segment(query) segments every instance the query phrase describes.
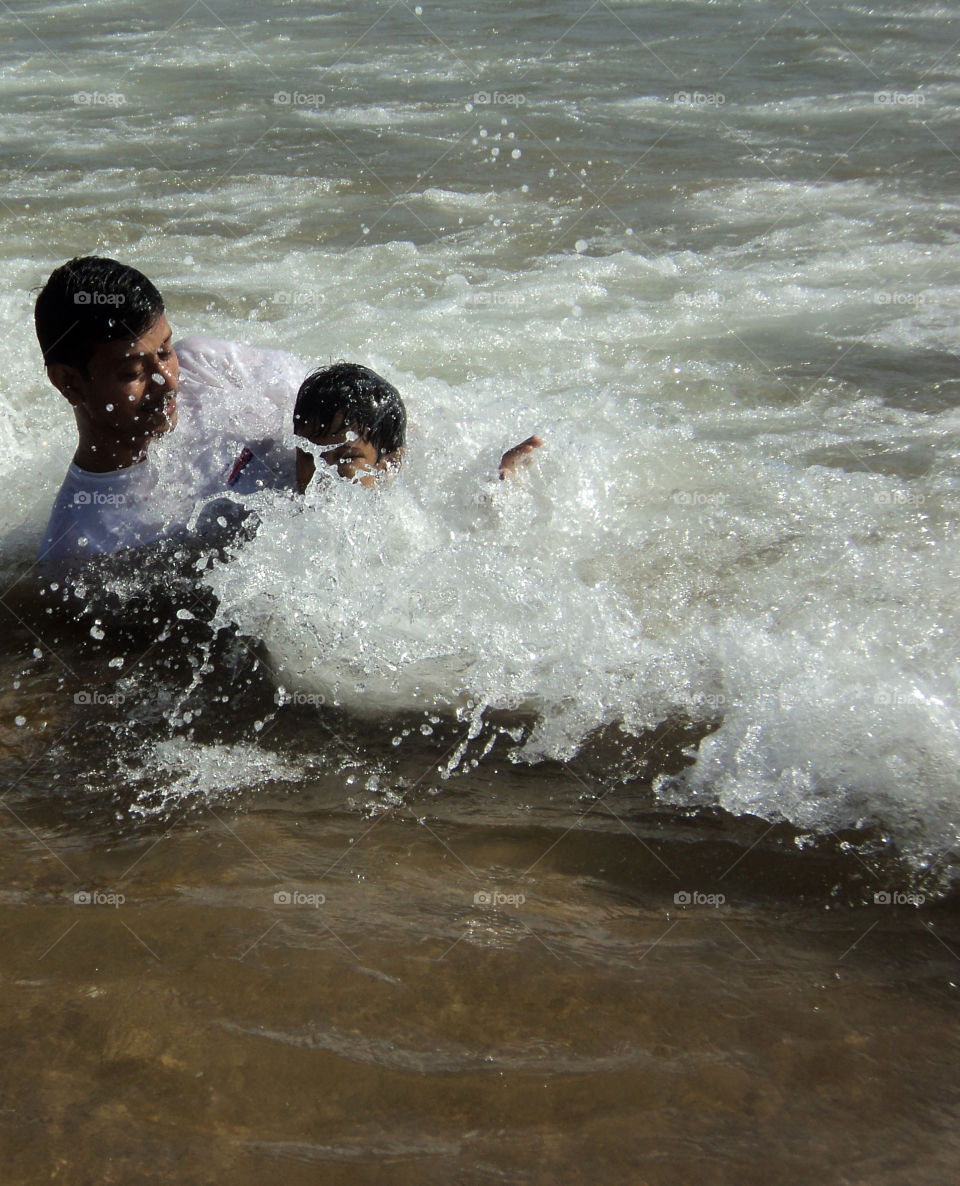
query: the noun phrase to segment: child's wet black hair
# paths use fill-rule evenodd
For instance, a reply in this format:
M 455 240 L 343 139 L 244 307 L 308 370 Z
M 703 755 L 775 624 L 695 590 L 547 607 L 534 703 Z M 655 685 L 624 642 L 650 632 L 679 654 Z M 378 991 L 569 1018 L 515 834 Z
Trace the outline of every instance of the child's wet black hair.
M 294 412 L 294 432 L 310 439 L 327 435 L 338 413 L 343 412 L 343 426 L 367 440 L 378 449 L 378 459 L 404 448 L 406 431 L 406 411 L 398 391 L 377 373 L 361 365 L 341 362 L 317 370 L 305 379 L 298 392 Z
M 38 296 L 35 307 L 35 327 L 46 367 L 63 362 L 84 371 L 98 344 L 122 338 L 137 339 L 153 325 L 165 311 L 162 296 L 148 278 L 136 269 L 105 257 L 75 257 L 54 270 Z

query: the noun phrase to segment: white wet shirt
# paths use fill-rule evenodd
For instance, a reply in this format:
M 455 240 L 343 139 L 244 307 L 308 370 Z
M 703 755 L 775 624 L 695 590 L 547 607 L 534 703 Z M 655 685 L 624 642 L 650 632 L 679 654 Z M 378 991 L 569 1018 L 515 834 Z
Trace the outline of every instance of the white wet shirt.
M 246 467 L 240 483 L 234 467 L 248 441 L 281 435 L 291 418 L 296 392 L 308 369 L 293 355 L 200 336 L 185 339 L 175 345 L 180 367 L 177 428 L 152 444 L 147 459 L 124 469 L 94 474 L 71 463 L 55 502 L 37 559 L 43 561 L 77 560 L 130 547 L 138 547 L 183 533 L 199 503 L 229 489 L 239 493 L 290 482 L 289 461 L 268 447 L 257 451 L 257 465 Z
M 164 535 L 164 522 L 154 509 L 153 495 L 158 482 L 157 468 L 150 460 L 123 469 L 102 473 L 88 472 L 72 462 L 54 504 L 43 541 L 36 557 L 41 561 L 75 560 L 98 554 L 110 553 L 124 547 L 138 547 L 155 541 Z

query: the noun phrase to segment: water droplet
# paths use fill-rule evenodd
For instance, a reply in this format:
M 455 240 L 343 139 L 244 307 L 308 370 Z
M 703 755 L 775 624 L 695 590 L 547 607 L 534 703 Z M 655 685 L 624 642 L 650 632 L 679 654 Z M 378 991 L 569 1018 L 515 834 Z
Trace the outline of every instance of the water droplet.
M 26 724 L 26 719 L 23 715 L 19 715 L 15 717 L 15 725 L 20 728 Z

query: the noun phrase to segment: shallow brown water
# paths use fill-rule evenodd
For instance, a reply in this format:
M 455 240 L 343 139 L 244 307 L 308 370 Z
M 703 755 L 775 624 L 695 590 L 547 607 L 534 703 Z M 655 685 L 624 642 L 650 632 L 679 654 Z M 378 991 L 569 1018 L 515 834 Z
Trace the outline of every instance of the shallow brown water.
M 5 1182 L 360 1183 L 370 1182 L 941 1183 L 952 1180 L 957 1156 L 956 1008 L 960 927 L 953 905 L 867 906 L 877 873 L 853 857 L 797 850 L 792 838 L 755 821 L 686 820 L 656 812 L 640 793 L 584 802 L 578 772 L 482 768 L 440 790 L 420 786 L 391 808 L 347 785 L 348 772 L 269 789 L 140 824 L 93 813 L 70 827 L 37 795 L 8 803 L 3 819 L 2 1152 Z M 723 904 L 675 904 L 677 888 L 725 897 Z M 496 891 L 508 896 L 493 905 L 474 897 Z
M 417 720 L 363 721 L 325 710 L 278 709 L 253 650 L 222 644 L 208 681 L 196 685 L 187 636 L 123 651 L 140 682 L 111 685 L 105 672 L 119 640 L 66 632 L 55 656 L 34 654 L 28 606 L 5 636 L 2 777 L 0 1156 L 4 1183 L 581 1183 L 932 1183 L 953 1181 L 958 1154 L 957 1017 L 960 941 L 957 901 L 911 876 L 878 835 L 801 837 L 785 825 L 659 805 L 649 790 L 655 773 L 680 768 L 706 727 L 670 721 L 646 737 L 597 736 L 569 763 L 514 764 L 509 735 L 525 722 L 491 718 L 450 777 L 444 775 L 466 726 L 444 719 L 424 736 Z M 96 687 L 133 686 L 137 696 L 122 703 L 89 703 Z M 920 908 L 895 899 L 924 894 Z

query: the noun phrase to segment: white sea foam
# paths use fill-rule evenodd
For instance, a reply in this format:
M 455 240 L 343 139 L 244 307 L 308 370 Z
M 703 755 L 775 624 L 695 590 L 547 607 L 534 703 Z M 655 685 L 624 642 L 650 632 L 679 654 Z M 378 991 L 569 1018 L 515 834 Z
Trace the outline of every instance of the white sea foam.
M 0 438 L 2 569 L 11 578 L 26 566 L 74 444 L 70 410 L 44 381 L 31 328 L 32 293 L 58 261 L 94 249 L 138 264 L 164 289 L 176 333 L 206 333 L 294 351 L 307 360 L 351 359 L 373 366 L 401 388 L 414 426 L 402 475 L 382 491 L 316 490 L 303 509 L 278 496 L 256 496 L 260 535 L 210 575 L 224 619 L 265 640 L 281 682 L 364 712 L 492 705 L 540 714 L 518 757 L 569 756 L 598 725 L 619 722 L 635 733 L 680 713 L 717 723 L 685 779 L 660 786 L 664 799 L 715 803 L 819 831 L 876 822 L 918 860 L 957 847 L 956 529 L 960 484 L 955 375 L 958 256 L 948 138 L 954 65 L 942 59 L 940 6 L 905 24 L 894 66 L 872 11 L 848 14 L 879 83 L 925 103 L 883 107 L 827 29 L 798 9 L 767 43 L 774 10 L 760 3 L 726 26 L 716 5 L 687 5 L 718 31 L 715 62 L 654 12 L 642 49 L 622 28 L 648 12 L 594 10 L 559 41 L 516 18 L 510 49 L 472 29 L 468 57 L 446 53 L 463 31 L 460 11 L 392 12 L 379 39 L 346 39 L 335 15 L 278 10 L 267 24 L 248 2 L 218 6 L 237 38 L 198 8 L 178 38 L 163 39 L 121 0 L 94 9 L 127 35 L 121 51 L 149 63 L 117 110 L 70 103 L 76 89 L 123 90 L 105 41 L 91 58 L 87 17 L 56 3 L 33 11 L 64 62 L 82 50 L 83 73 L 65 74 L 19 29 L 0 114 L 5 211 Z M 516 486 L 493 480 L 499 452 L 536 430 L 549 442 Z M 688 66 L 706 91 L 730 91 L 710 110 L 672 102 Z M 275 92 L 325 93 L 315 113 L 285 111 Z M 758 64 L 791 46 L 790 67 L 765 75 Z M 511 103 L 468 106 L 473 92 L 497 90 Z
M 790 392 L 785 407 L 757 406 L 754 382 L 725 367 L 684 364 L 686 328 L 708 329 L 717 308 L 689 304 L 683 318 L 625 316 L 611 290 L 647 284 L 644 260 L 552 260 L 538 274 L 502 278 L 489 291 L 515 294 L 513 343 L 550 331 L 545 294 L 567 292 L 587 278 L 600 287 L 592 307 L 572 329 L 625 350 L 633 333 L 673 333 L 674 352 L 641 365 L 631 378 L 610 365 L 563 372 L 571 341 L 523 362 L 524 379 L 420 379 L 392 368 L 417 423 L 402 476 L 376 494 L 338 484 L 315 492 L 304 508 L 264 496 L 261 535 L 212 578 L 224 616 L 266 641 L 283 685 L 374 714 L 472 703 L 537 711 L 541 720 L 521 755 L 567 757 L 599 725 L 619 721 L 636 732 L 679 712 L 721 721 L 689 778 L 661 788 L 669 798 L 715 799 L 727 807 L 825 829 L 879 822 L 911 853 L 948 850 L 955 840 L 957 667 L 943 664 L 942 641 L 954 616 L 955 554 L 949 549 L 957 507 L 957 468 L 941 448 L 955 428 L 955 413 L 915 413 L 868 398 L 852 403 L 842 385 L 825 381 Z M 491 482 L 499 449 L 534 428 L 550 442 L 516 487 Z M 786 323 L 810 312 L 801 290 L 781 292 L 773 318 Z M 412 341 L 445 307 L 436 303 L 411 310 Z M 725 314 L 736 325 L 752 325 L 755 315 L 739 306 Z

